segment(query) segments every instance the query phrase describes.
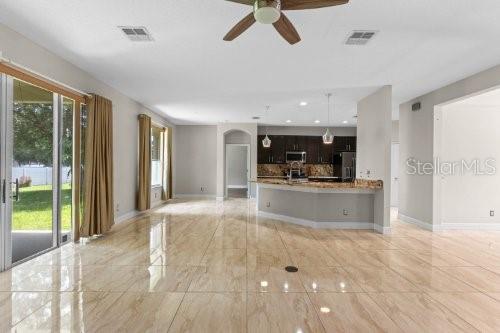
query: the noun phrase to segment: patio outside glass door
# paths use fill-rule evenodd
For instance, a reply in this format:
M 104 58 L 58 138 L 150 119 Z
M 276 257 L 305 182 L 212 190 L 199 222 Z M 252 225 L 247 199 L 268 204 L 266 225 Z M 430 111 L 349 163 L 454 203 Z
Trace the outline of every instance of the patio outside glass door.
M 12 107 L 8 106 L 7 129 L 12 145 L 7 140 L 7 167 L 11 169 L 11 180 L 7 190 L 11 205 L 10 213 L 11 223 L 12 263 L 16 263 L 39 253 L 57 246 L 57 228 L 55 227 L 58 197 L 56 192 L 57 184 L 57 162 L 55 148 L 57 125 L 57 100 L 55 94 L 48 91 L 16 79 L 12 79 L 13 93 Z
M 0 173 L 1 177 L 0 234 L 0 271 L 31 258 L 70 240 L 72 227 L 72 206 L 73 118 L 76 105 L 74 101 L 61 95 L 4 74 L 0 74 Z

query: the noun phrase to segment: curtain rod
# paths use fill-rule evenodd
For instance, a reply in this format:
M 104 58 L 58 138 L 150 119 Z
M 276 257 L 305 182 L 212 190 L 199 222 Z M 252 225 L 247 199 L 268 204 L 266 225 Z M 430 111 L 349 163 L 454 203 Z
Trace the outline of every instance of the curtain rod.
M 91 95 L 87 93 L 77 89 L 58 81 L 51 78 L 45 75 L 39 73 L 29 68 L 19 64 L 13 61 L 2 56 L 0 51 L 0 62 L 8 66 L 26 73 L 39 78 L 50 82 L 51 83 L 72 91 L 87 97 L 91 97 Z

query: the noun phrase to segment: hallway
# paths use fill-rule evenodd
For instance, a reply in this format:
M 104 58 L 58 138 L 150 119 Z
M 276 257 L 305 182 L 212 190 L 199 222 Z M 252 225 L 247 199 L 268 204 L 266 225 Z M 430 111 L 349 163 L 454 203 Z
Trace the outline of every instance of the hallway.
M 0 331 L 53 330 L 143 332 L 147 331 L 196 332 L 348 332 L 391 331 L 418 332 L 473 331 L 500 331 L 500 232 L 457 232 L 433 233 L 393 220 L 392 235 L 385 236 L 366 230 L 316 230 L 256 217 L 254 200 L 232 199 L 223 202 L 176 200 L 148 215 L 115 226 L 111 233 L 82 245 L 70 244 L 0 274 Z M 288 273 L 283 268 L 291 264 L 299 268 L 298 273 Z

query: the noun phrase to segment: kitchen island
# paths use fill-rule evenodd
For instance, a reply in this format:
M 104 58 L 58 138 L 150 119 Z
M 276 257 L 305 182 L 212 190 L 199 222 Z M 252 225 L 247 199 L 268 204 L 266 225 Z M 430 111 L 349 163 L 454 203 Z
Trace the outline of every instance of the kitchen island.
M 257 182 L 257 208 L 259 216 L 270 218 L 316 228 L 351 229 L 373 229 L 382 233 L 386 231 L 383 227 L 383 186 L 382 181 L 356 179 L 350 182 L 302 181 L 291 181 L 281 178 L 259 178 Z

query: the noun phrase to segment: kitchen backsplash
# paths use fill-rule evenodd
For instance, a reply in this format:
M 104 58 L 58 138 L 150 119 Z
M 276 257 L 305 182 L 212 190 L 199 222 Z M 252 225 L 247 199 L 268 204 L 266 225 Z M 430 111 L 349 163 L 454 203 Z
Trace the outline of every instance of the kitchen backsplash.
M 282 176 L 287 173 L 289 166 L 288 164 L 258 164 L 257 167 L 258 176 Z M 304 170 L 307 176 L 319 177 L 317 176 L 333 176 L 333 165 L 323 164 L 304 164 Z

